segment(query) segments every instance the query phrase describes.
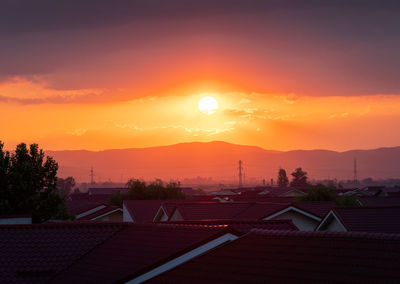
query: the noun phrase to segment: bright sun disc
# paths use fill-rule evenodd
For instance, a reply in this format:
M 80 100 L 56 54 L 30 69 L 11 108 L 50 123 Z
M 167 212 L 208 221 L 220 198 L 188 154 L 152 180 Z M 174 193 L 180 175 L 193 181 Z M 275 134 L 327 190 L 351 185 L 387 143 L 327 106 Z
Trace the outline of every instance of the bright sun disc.
M 216 112 L 218 108 L 218 103 L 216 99 L 212 97 L 208 96 L 206 96 L 199 101 L 198 106 L 199 109 L 202 113 L 207 114 L 212 114 Z

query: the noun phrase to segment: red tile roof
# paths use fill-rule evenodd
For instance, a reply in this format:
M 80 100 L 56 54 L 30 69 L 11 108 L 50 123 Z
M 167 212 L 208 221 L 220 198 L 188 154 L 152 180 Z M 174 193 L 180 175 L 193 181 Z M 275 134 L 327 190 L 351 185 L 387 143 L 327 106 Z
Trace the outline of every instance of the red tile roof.
M 333 209 L 334 214 L 338 217 L 341 222 L 346 228 L 349 231 L 370 232 L 393 233 L 400 233 L 400 206 L 396 206 L 392 207 L 338 207 Z
M 185 203 L 175 204 L 175 210 L 178 210 L 184 220 L 199 220 L 222 219 L 233 219 L 254 204 L 250 203 L 240 203 L 228 202 L 224 203 L 216 202 L 199 202 L 197 203 Z
M 308 201 L 306 202 L 294 202 L 293 205 L 294 206 L 302 210 L 310 213 L 316 216 L 321 218 L 325 216 L 330 210 L 336 206 L 336 202 L 326 201 Z
M 371 234 L 361 233 L 312 232 L 253 230 L 252 232 L 234 241 L 208 252 L 154 278 L 145 283 L 266 283 L 270 282 L 277 283 L 323 283 L 327 282 L 360 283 L 370 282 L 374 283 L 391 282 L 396 283 L 400 277 L 400 269 L 398 269 L 398 261 L 400 257 L 400 235 Z
M 66 268 L 83 255 L 87 253 L 93 248 L 111 237 L 125 226 L 127 226 L 121 223 L 80 223 L 69 222 L 65 223 L 58 223 L 34 225 L 4 225 L 0 226 L 0 283 L 44 283 L 56 273 Z
M 223 226 L 213 227 L 198 225 L 200 226 L 184 226 L 169 224 L 139 224 L 131 223 L 113 237 L 108 240 L 86 255 L 55 277 L 51 283 L 113 283 L 121 281 L 130 275 L 139 274 L 141 270 L 152 266 L 159 262 L 162 263 L 172 258 L 213 239 L 221 235 L 230 232 L 234 232 L 229 227 Z
M 134 222 L 141 223 L 148 222 L 152 222 L 161 205 L 166 201 L 164 200 L 125 200 L 123 204 L 133 219 Z
M 392 196 L 388 197 L 358 197 L 358 200 L 365 206 L 400 206 L 400 195 L 399 197 L 395 196 Z
M 118 211 L 118 210 L 122 211 L 122 209 L 121 208 L 117 206 L 105 205 L 105 207 L 95 212 L 77 219 L 78 220 L 91 220 L 95 219 L 95 218 L 105 214 L 115 212 L 113 211 Z
M 117 192 L 123 193 L 127 193 L 128 192 L 128 188 L 89 188 L 88 191 L 89 194 L 90 192 L 90 195 L 103 195 L 107 194 L 111 195 Z
M 70 213 L 77 215 L 95 207 L 104 204 L 108 204 L 110 200 L 111 196 L 112 195 L 90 195 L 86 193 L 82 193 L 78 194 L 74 194 L 70 195 L 70 196 L 66 203 L 67 208 Z
M 256 228 L 258 229 L 279 230 L 298 230 L 291 220 L 287 220 L 283 219 L 279 220 L 244 220 L 218 220 L 196 221 L 182 221 L 168 222 L 168 224 L 173 224 L 185 226 L 201 225 L 206 226 L 217 226 L 224 225 L 228 226 L 241 233 L 247 233 Z
M 249 203 L 252 205 L 247 208 L 247 209 L 236 216 L 235 217 L 239 219 L 252 219 L 257 220 L 262 219 L 278 211 L 282 210 L 290 205 L 290 203 Z

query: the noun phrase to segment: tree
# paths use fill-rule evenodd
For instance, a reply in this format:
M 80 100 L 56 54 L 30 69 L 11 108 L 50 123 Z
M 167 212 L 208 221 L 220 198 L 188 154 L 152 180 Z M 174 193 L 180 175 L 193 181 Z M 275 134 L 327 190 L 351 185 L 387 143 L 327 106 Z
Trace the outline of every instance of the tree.
M 283 168 L 279 169 L 278 176 L 278 180 L 277 182 L 278 186 L 283 187 L 287 187 L 289 183 L 289 182 L 285 169 L 281 169 Z
M 146 182 L 136 179 L 130 179 L 127 184 L 128 188 L 128 191 L 125 195 L 118 191 L 112 197 L 109 204 L 121 206 L 124 200 L 156 200 L 179 199 L 185 199 L 185 195 L 181 192 L 180 187 L 180 183 L 171 182 L 166 184 L 161 180 L 157 179 L 153 182 L 147 185 Z
M 314 186 L 311 186 L 305 195 L 299 197 L 297 201 L 332 201 L 337 202 L 338 200 L 338 196 L 336 192 L 334 187 L 328 186 L 326 186 L 322 184 L 318 184 Z
M 57 187 L 57 175 L 58 165 L 50 156 L 45 158 L 43 150 L 39 149 L 38 144 L 31 144 L 29 150 L 24 142 L 16 146 L 15 153 L 3 152 L 3 143 L 0 143 L 0 193 L 1 197 L 0 210 L 0 214 L 31 214 L 33 222 L 38 223 L 45 221 L 51 218 L 64 219 L 71 217 L 68 213 L 65 206 L 65 199 L 58 194 Z
M 65 197 L 69 196 L 76 184 L 76 183 L 73 177 L 71 176 L 68 177 L 64 179 L 62 178 L 58 178 L 57 181 L 57 187 L 60 195 L 64 197 Z
M 297 198 L 297 201 L 316 201 L 314 202 L 323 201 L 331 201 L 335 202 L 339 206 L 360 206 L 360 204 L 356 198 L 352 196 L 339 196 L 336 191 L 336 188 L 332 186 L 326 186 L 322 184 L 318 184 L 314 186 L 311 186 L 306 194 Z
M 292 182 L 291 180 L 290 186 L 295 187 L 304 187 L 308 186 L 307 179 L 308 179 L 307 174 L 307 172 L 304 172 L 301 167 L 300 167 L 290 174 L 293 176 Z

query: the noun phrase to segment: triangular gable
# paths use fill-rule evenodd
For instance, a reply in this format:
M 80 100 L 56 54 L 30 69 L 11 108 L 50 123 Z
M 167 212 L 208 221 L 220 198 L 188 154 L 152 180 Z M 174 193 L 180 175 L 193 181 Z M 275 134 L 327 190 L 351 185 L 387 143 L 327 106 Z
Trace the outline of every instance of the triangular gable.
M 319 221 L 322 219 L 317 216 L 315 216 L 315 215 L 298 208 L 292 205 L 288 207 L 287 207 L 272 214 L 262 219 L 267 220 L 269 220 L 277 217 L 281 215 L 290 211 L 293 211 L 308 217 L 314 220 Z
M 168 221 L 182 221 L 183 219 L 182 215 L 179 211 L 178 208 L 175 208 L 173 212 L 169 218 Z
M 348 230 L 340 219 L 334 212 L 333 210 L 330 210 L 328 214 L 325 216 L 316 229 L 316 231 L 326 231 L 324 230 L 333 231 L 341 231 L 348 232 Z M 330 230 L 329 227 L 329 226 L 332 226 Z
M 161 205 L 156 214 L 153 220 L 153 222 L 159 222 L 168 221 L 168 215 L 165 210 L 164 211 L 163 205 Z

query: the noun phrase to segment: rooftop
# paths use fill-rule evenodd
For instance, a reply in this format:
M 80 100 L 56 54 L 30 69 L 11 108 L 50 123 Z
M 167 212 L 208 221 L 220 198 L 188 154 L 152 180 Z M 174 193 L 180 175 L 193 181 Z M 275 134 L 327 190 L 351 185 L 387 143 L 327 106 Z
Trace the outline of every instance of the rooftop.
M 398 260 L 400 256 L 400 235 L 357 233 L 311 232 L 291 231 L 256 230 L 230 243 L 208 252 L 149 281 L 151 283 L 254 283 L 277 282 L 281 283 L 330 282 L 362 283 L 368 282 L 396 282 L 400 277 L 400 271 L 398 267 Z

